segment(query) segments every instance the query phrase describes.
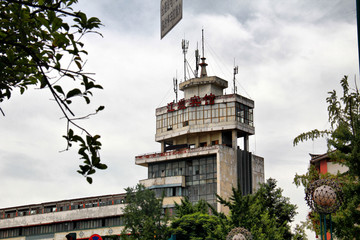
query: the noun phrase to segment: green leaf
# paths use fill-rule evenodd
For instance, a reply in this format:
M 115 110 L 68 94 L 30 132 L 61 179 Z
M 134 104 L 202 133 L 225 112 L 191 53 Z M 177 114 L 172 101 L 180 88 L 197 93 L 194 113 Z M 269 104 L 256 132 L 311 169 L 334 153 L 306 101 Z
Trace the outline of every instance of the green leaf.
M 79 89 L 75 88 L 76 89 L 73 89 L 67 93 L 66 97 L 67 99 L 78 95 L 82 95 L 82 93 Z
M 41 82 L 40 87 L 41 89 L 45 87 L 47 85 L 47 81 L 46 76 L 43 76 L 40 80 L 40 84 Z
M 96 166 L 100 163 L 100 158 L 96 156 L 93 156 L 92 159 L 92 163 L 95 167 Z
M 91 169 L 87 174 L 87 175 L 91 175 L 95 173 L 97 171 L 95 169 Z
M 99 163 L 99 164 L 95 166 L 97 168 L 103 170 L 107 169 L 107 165 L 105 164 Z
M 86 96 L 84 96 L 84 98 L 87 104 L 91 103 L 90 102 L 90 98 Z
M 100 85 L 94 85 L 93 87 L 95 88 L 102 89 L 104 88 Z
M 97 112 L 104 110 L 105 107 L 104 106 L 100 106 L 96 111 Z
M 68 132 L 68 136 L 70 140 L 72 139 L 74 135 L 74 131 L 71 129 L 69 129 Z
M 60 85 L 56 85 L 52 87 L 59 93 L 63 95 L 65 95 L 63 91 L 61 86 Z
M 92 184 L 93 180 L 91 177 L 87 177 L 86 179 L 89 184 Z
M 76 135 L 72 138 L 72 141 L 77 142 L 79 141 L 80 142 L 84 144 L 85 144 L 85 142 L 80 136 Z
M 75 61 L 76 64 L 80 71 L 82 68 L 82 66 L 80 62 L 79 61 Z

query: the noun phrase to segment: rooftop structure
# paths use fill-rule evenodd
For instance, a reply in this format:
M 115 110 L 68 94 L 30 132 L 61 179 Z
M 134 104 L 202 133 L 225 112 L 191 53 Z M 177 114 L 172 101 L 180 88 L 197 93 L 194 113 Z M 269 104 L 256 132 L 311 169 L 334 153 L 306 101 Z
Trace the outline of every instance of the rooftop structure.
M 157 153 L 139 155 L 135 157 L 135 164 L 148 167 L 148 178 L 139 182 L 154 190 L 159 197 L 164 192 L 165 194 L 164 205 L 170 209 L 174 206 L 174 202 L 180 202 L 183 197 L 188 197 L 192 203 L 202 199 L 210 203 L 219 211 L 227 212 L 227 210 L 216 201 L 215 193 L 226 199 L 232 194 L 232 188 L 240 186 L 243 194 L 249 194 L 255 191 L 260 183 L 264 183 L 264 159 L 249 152 L 249 136 L 254 135 L 255 131 L 253 117 L 254 101 L 237 94 L 224 95 L 223 90 L 229 86 L 227 81 L 215 76 L 207 76 L 205 59 L 203 56 L 201 66 L 201 77 L 192 78 L 180 83 L 179 87 L 184 93 L 184 98 L 176 102 L 171 102 L 164 106 L 156 109 L 156 129 L 155 140 L 161 144 L 161 151 Z M 238 146 L 238 138 L 243 139 L 243 149 Z

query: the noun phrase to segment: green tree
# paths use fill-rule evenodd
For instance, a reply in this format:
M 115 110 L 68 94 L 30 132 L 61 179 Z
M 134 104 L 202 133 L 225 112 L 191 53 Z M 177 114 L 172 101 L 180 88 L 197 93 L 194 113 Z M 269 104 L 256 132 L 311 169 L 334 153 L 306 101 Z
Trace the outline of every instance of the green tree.
M 294 233 L 292 239 L 293 240 L 308 240 L 307 236 L 306 235 L 305 231 L 307 224 L 306 222 L 301 222 L 301 224 L 296 224 L 295 228 L 294 229 Z
M 217 214 L 215 210 L 204 200 L 199 200 L 196 204 L 192 204 L 187 198 L 182 199 L 180 204 L 175 203 L 175 210 L 176 216 L 172 221 L 170 230 L 171 234 L 176 235 L 176 239 L 181 240 L 190 240 L 217 239 L 225 239 L 227 234 L 230 230 L 228 224 L 227 226 L 226 218 L 222 215 Z M 209 212 L 215 213 L 214 215 L 210 215 Z
M 162 214 L 163 210 L 162 206 L 163 198 L 157 199 L 154 192 L 152 190 L 146 189 L 143 185 L 139 184 L 132 188 L 130 187 L 125 189 L 126 191 L 126 205 L 124 209 L 124 218 L 125 224 L 123 234 L 130 233 L 129 239 L 167 239 L 168 235 L 168 229 L 167 225 L 168 218 L 166 215 Z
M 193 213 L 185 215 L 172 221 L 171 226 L 171 233 L 176 235 L 176 240 L 202 240 L 225 239 L 226 235 L 221 227 L 220 221 L 219 221 L 218 217 L 204 213 L 198 212 Z
M 276 187 L 276 180 L 269 178 L 265 184 L 262 184 L 259 190 L 255 194 L 243 196 L 240 190 L 233 188 L 233 194 L 229 200 L 225 200 L 218 196 L 219 201 L 230 209 L 229 223 L 232 229 L 234 227 L 243 227 L 247 229 L 251 232 L 255 239 L 263 240 L 267 239 L 271 240 L 278 239 L 291 239 L 292 235 L 290 227 L 290 224 L 293 220 L 296 213 L 296 206 L 290 203 L 289 198 L 282 196 L 282 189 Z
M 96 30 L 101 24 L 99 19 L 94 17 L 88 18 L 86 14 L 80 11 L 75 11 L 71 8 L 78 0 L 0 0 L 0 102 L 10 99 L 14 90 L 19 89 L 21 95 L 32 86 L 36 86 L 42 89 L 47 89 L 52 95 L 67 122 L 67 129 L 64 137 L 67 142 L 66 151 L 75 143 L 79 144 L 78 152 L 84 162 L 80 167 L 79 173 L 86 177 L 88 182 L 92 184 L 92 179 L 89 175 L 95 173 L 95 169 L 107 169 L 106 165 L 100 162 L 99 151 L 101 147 L 100 136 L 90 134 L 90 132 L 78 124 L 78 120 L 87 118 L 105 108 L 101 106 L 86 116 L 77 116 L 70 108 L 71 103 L 77 98 L 83 98 L 88 105 L 94 89 L 101 89 L 102 85 L 96 84 L 90 73 L 84 72 L 85 61 L 83 57 L 88 53 L 83 49 L 84 44 L 80 41 L 83 36 Z M 73 127 L 86 134 L 84 138 L 74 133 Z M 0 112 L 5 116 L 4 112 L 0 107 Z M 71 82 L 70 89 L 68 82 Z
M 343 91 L 343 96 L 339 98 L 335 90 L 329 92 L 329 96 L 326 100 L 328 104 L 328 119 L 330 123 L 330 129 L 322 130 L 316 130 L 318 129 L 303 133 L 296 137 L 293 142 L 294 146 L 303 141 L 309 140 L 313 140 L 320 137 L 327 137 L 328 146 L 328 150 L 333 160 L 335 160 L 342 164 L 346 165 L 349 169 L 349 174 L 358 177 L 360 176 L 360 98 L 359 91 L 357 87 L 350 89 L 347 76 L 346 76 L 340 81 Z
M 179 204 L 175 202 L 175 209 L 176 217 L 180 218 L 180 217 L 198 212 L 203 213 L 209 213 L 209 209 L 210 209 L 208 204 L 205 200 L 201 199 L 195 204 L 192 204 L 189 199 L 188 197 L 184 197 L 183 199 L 182 197 L 180 204 Z
M 301 134 L 294 139 L 293 144 L 296 145 L 302 141 L 311 140 L 321 137 L 326 137 L 328 145 L 328 154 L 332 161 L 347 166 L 349 170 L 346 173 L 334 175 L 329 174 L 323 175 L 318 173 L 312 165 L 309 169 L 307 173 L 303 175 L 295 174 L 294 183 L 298 186 L 302 185 L 305 188 L 313 181 L 320 178 L 332 178 L 337 179 L 342 186 L 344 194 L 344 203 L 340 209 L 333 215 L 334 229 L 335 236 L 341 239 L 352 239 L 357 238 L 360 234 L 360 213 L 359 209 L 360 203 L 360 185 L 359 181 L 360 171 L 360 98 L 358 88 L 355 81 L 355 87 L 351 88 L 348 82 L 348 77 L 346 75 L 340 82 L 343 92 L 342 96 L 338 97 L 335 90 L 329 92 L 329 96 L 326 100 L 328 104 L 328 113 L 330 125 L 330 129 L 324 130 L 314 130 L 307 132 Z M 319 216 L 315 213 L 311 214 L 314 224 L 313 228 L 316 229 L 316 220 Z

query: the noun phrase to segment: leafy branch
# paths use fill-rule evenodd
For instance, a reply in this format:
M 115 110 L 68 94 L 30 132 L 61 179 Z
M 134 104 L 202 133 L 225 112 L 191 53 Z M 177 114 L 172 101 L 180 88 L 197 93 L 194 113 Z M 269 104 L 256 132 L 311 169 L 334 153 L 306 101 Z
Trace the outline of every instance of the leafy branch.
M 19 87 L 21 95 L 27 90 L 29 86 L 36 85 L 49 90 L 67 122 L 67 131 L 64 137 L 67 142 L 66 151 L 75 143 L 79 144 L 79 155 L 84 164 L 79 166 L 79 173 L 86 177 L 88 182 L 92 183 L 91 175 L 95 173 L 95 169 L 107 169 L 106 165 L 100 162 L 100 154 L 101 144 L 99 135 L 94 135 L 74 121 L 86 119 L 103 110 L 104 106 L 98 107 L 96 111 L 78 118 L 70 107 L 73 100 L 78 97 L 83 98 L 88 105 L 94 89 L 102 89 L 101 85 L 95 83 L 95 79 L 90 77 L 91 73 L 85 73 L 83 70 L 85 63 L 82 59 L 82 55 L 88 55 L 83 48 L 84 44 L 80 40 L 85 34 L 92 33 L 101 34 L 94 30 L 101 26 L 100 20 L 95 17 L 88 18 L 84 12 L 74 12 L 71 6 L 78 0 L 40 0 L 36 1 L 26 0 L 9 0 L 0 2 L 0 102 L 10 98 L 13 90 Z M 79 84 L 83 87 L 74 87 L 65 91 L 61 79 L 72 79 L 75 85 Z M 71 126 L 86 134 L 85 138 L 75 134 Z M 64 57 L 70 58 L 67 68 L 62 67 Z M 1 113 L 5 116 L 4 111 L 0 108 Z

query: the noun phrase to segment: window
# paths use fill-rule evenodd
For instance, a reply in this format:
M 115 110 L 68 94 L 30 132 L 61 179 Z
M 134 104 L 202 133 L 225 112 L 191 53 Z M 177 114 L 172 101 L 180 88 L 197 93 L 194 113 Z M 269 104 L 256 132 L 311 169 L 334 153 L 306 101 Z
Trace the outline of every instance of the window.
M 200 147 L 206 147 L 207 146 L 207 142 L 202 142 L 201 144 L 200 142 Z

